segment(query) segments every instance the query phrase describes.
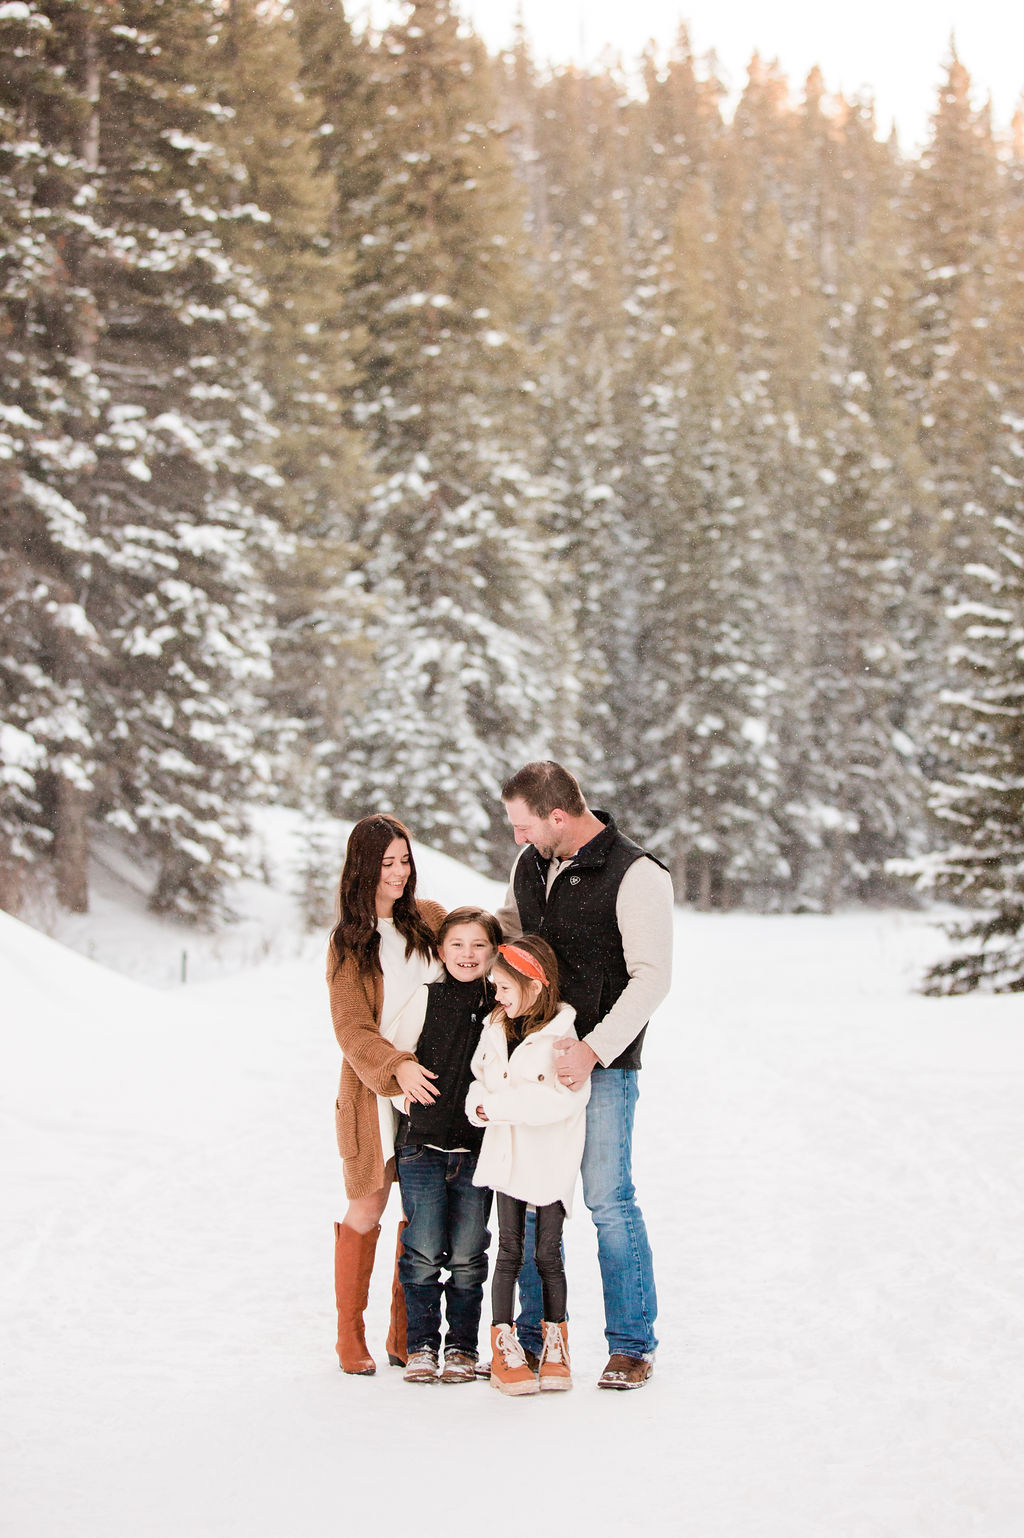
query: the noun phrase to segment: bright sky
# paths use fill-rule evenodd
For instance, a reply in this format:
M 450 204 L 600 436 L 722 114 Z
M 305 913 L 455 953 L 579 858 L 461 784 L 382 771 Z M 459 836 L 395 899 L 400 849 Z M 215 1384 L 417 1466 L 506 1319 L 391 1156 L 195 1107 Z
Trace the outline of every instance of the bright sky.
M 458 0 L 459 7 L 492 49 L 509 43 L 519 4 L 539 62 L 596 61 L 609 46 L 631 63 L 651 37 L 666 46 L 675 34 L 680 19 L 687 20 L 696 53 L 717 52 L 720 72 L 733 90 L 741 90 L 753 51 L 778 61 L 797 95 L 811 66 L 820 65 L 828 89 L 852 96 L 864 91 L 874 96 L 879 125 L 886 133 L 894 120 L 904 149 L 913 150 L 926 136 L 952 34 L 960 56 L 973 79 L 978 103 L 991 93 L 997 126 L 1006 127 L 1024 92 L 1024 4 L 1019 0 L 848 0 L 844 6 L 819 0 L 780 0 L 772 6 L 761 0 Z M 388 0 L 375 0 L 374 10 Z

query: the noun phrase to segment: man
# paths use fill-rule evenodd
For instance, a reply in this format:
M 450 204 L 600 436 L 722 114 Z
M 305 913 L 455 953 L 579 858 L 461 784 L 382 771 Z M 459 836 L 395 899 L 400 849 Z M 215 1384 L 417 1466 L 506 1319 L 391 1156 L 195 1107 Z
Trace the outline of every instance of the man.
M 578 1037 L 560 1041 L 559 1079 L 576 1092 L 591 1079 L 582 1177 L 584 1200 L 596 1225 L 610 1359 L 599 1380 L 600 1388 L 629 1389 L 642 1386 L 652 1374 L 657 1306 L 651 1252 L 644 1221 L 636 1202 L 631 1171 L 632 1132 L 642 1045 L 648 1019 L 670 987 L 673 932 L 673 896 L 670 876 L 663 866 L 620 832 L 609 814 L 590 810 L 573 775 L 554 761 L 530 762 L 503 784 L 502 799 L 520 851 L 499 917 L 506 939 L 533 932 L 546 938 L 558 957 L 561 996 L 575 1008 Z M 518 1323 L 521 1345 L 530 1354 L 539 1356 L 541 1300 L 530 1235 L 520 1285 L 522 1312 Z

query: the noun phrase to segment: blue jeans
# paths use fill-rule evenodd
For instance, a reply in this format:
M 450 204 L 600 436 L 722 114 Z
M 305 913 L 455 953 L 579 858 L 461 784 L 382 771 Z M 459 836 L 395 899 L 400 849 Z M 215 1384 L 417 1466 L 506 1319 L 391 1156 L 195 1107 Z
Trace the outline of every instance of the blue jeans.
M 487 1227 L 492 1191 L 471 1184 L 477 1161 L 475 1154 L 445 1151 L 415 1144 L 397 1149 L 397 1167 L 404 1214 L 407 1221 L 398 1268 L 406 1303 L 408 1352 L 426 1349 L 441 1351 L 441 1298 L 444 1293 L 447 1330 L 444 1346 L 476 1356 L 490 1234 Z M 442 1268 L 450 1273 L 443 1287 L 440 1279 Z
M 583 1197 L 596 1226 L 606 1321 L 605 1333 L 609 1351 L 640 1358 L 658 1346 L 654 1328 L 657 1311 L 652 1255 L 643 1216 L 636 1202 L 631 1170 L 633 1122 L 639 1092 L 637 1070 L 597 1069 L 592 1073 L 582 1170 Z M 533 1258 L 534 1243 L 532 1231 L 528 1231 L 519 1286 L 521 1312 L 516 1324 L 522 1345 L 535 1354 L 540 1354 L 541 1286 Z

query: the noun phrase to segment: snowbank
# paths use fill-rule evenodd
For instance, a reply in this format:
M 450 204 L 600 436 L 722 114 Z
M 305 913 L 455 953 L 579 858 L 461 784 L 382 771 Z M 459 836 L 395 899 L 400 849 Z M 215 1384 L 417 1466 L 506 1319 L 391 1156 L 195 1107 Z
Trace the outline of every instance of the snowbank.
M 331 1112 L 338 1063 L 322 984 L 322 936 L 284 962 L 161 993 L 114 975 L 0 915 L 0 1114 L 7 1179 L 0 1197 L 5 1532 L 16 1538 L 320 1537 L 375 1523 L 440 1529 L 447 1522 L 494 1534 L 679 1534 L 720 1538 L 1018 1538 L 1024 1518 L 1017 1431 L 1022 1405 L 1024 1021 L 1018 999 L 925 1000 L 911 992 L 921 968 L 944 944 L 927 920 L 902 913 L 816 918 L 707 917 L 679 914 L 676 988 L 650 1029 L 637 1131 L 637 1181 L 656 1247 L 662 1345 L 653 1382 L 638 1395 L 598 1394 L 593 1383 L 605 1357 L 593 1231 L 583 1207 L 568 1226 L 571 1336 L 578 1385 L 571 1395 L 507 1402 L 486 1386 L 413 1388 L 384 1365 L 373 1380 L 342 1376 L 332 1356 L 331 1225 L 339 1184 Z M 449 902 L 497 898 L 501 889 L 424 852 L 422 889 Z M 373 1348 L 383 1346 L 389 1266 L 379 1266 L 368 1315 Z M 390 1251 L 394 1211 L 380 1243 Z

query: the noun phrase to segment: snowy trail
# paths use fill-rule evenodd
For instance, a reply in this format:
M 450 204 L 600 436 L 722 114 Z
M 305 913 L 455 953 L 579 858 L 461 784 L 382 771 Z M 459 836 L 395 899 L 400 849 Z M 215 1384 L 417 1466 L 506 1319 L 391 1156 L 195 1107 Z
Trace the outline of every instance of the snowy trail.
M 160 996 L 90 968 L 56 982 L 66 953 L 41 947 L 26 973 L 20 927 L 0 928 L 5 998 L 22 999 L 32 1031 L 5 1018 L 1 1100 L 6 1164 L 25 1176 L 3 1199 L 3 1533 L 11 1538 L 332 1535 L 361 1520 L 417 1521 L 428 1506 L 482 1532 L 692 1533 L 702 1538 L 1017 1538 L 1024 1529 L 1024 1482 L 1018 1465 L 1024 1378 L 1024 1138 L 1020 1132 L 1024 1023 L 1019 999 L 926 1001 L 910 991 L 923 962 L 942 947 L 927 921 L 902 914 L 783 918 L 678 916 L 678 985 L 649 1033 L 638 1127 L 637 1178 L 656 1251 L 663 1342 L 654 1381 L 638 1395 L 598 1394 L 592 1384 L 605 1358 L 592 1228 L 582 1209 L 567 1230 L 576 1391 L 528 1404 L 504 1401 L 486 1387 L 413 1389 L 385 1367 L 370 1381 L 340 1375 L 332 1356 L 331 1229 L 339 1181 L 330 1114 L 338 1061 L 326 1014 L 319 956 Z M 388 1266 L 379 1266 L 370 1307 L 372 1345 L 383 1344 Z M 504 1495 L 494 1470 L 511 1455 L 517 1478 Z M 390 1254 L 395 1214 L 389 1210 L 380 1246 Z M 66 1019 L 71 997 L 83 1014 L 78 1027 Z M 529 1486 L 547 1474 L 542 1507 Z

